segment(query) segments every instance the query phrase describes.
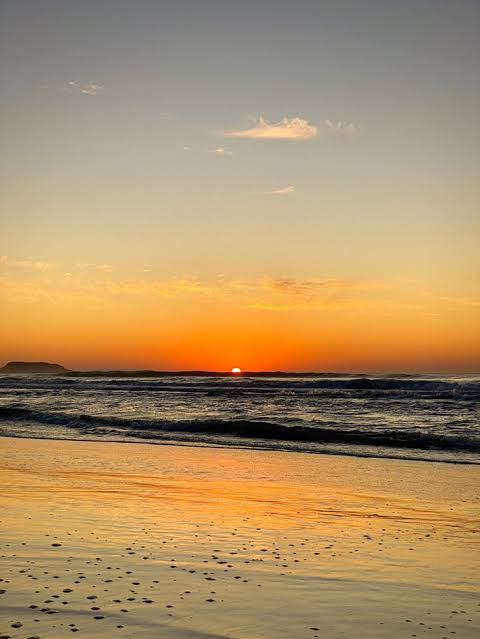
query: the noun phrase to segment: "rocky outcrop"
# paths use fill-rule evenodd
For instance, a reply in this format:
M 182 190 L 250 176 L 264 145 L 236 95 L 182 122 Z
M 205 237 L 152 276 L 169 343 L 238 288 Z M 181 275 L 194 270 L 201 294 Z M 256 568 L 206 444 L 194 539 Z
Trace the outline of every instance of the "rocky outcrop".
M 0 369 L 0 374 L 38 374 L 59 375 L 69 371 L 62 366 L 54 363 L 40 362 L 11 361 L 1 368 Z

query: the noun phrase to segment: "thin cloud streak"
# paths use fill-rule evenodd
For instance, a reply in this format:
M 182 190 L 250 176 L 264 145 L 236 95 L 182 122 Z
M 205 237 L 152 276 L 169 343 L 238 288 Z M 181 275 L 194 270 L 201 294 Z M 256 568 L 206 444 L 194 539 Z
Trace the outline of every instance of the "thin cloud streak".
M 11 259 L 6 255 L 2 255 L 0 258 L 0 265 L 12 268 L 31 270 L 38 271 L 44 271 L 58 268 L 59 264 L 45 260 L 40 260 L 31 258 L 21 259 Z
M 285 195 L 292 194 L 296 192 L 296 188 L 295 187 L 290 185 L 290 186 L 280 188 L 268 191 L 250 192 L 249 195 Z
M 79 263 L 74 265 L 76 269 L 87 270 L 94 270 L 101 271 L 107 273 L 111 273 L 116 270 L 115 266 L 110 264 L 86 263 Z
M 377 284 L 351 280 L 345 280 L 334 278 L 314 278 L 306 280 L 302 280 L 291 278 L 279 279 L 263 278 L 262 282 L 264 287 L 268 289 L 285 294 L 294 295 L 309 293 L 322 289 L 341 289 L 370 288 L 380 286 Z
M 220 157 L 229 157 L 233 155 L 233 152 L 222 147 L 216 147 L 218 148 L 209 151 L 209 153 L 213 154 Z
M 93 82 L 82 83 L 77 81 L 68 81 L 65 86 L 65 91 L 72 93 L 78 93 L 86 95 L 95 96 L 101 93 L 106 89 L 104 85 Z

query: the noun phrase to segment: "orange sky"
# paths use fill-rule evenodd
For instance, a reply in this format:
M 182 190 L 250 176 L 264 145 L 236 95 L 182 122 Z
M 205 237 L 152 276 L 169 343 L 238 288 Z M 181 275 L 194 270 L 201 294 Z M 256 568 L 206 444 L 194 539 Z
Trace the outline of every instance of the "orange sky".
M 77 279 L 50 274 L 33 276 L 31 281 L 4 285 L 5 302 L 2 316 L 3 334 L 9 337 L 2 344 L 2 359 L 50 360 L 75 368 L 140 368 L 230 370 L 234 365 L 249 370 L 402 370 L 476 371 L 480 360 L 480 342 L 477 329 L 478 307 L 463 299 L 439 299 L 422 293 L 410 284 L 407 289 L 374 283 L 370 285 L 343 281 L 274 281 L 267 279 L 226 282 L 224 278 L 208 283 L 194 278 L 162 283 L 155 280 L 122 283 L 117 274 L 108 273 L 92 285 L 89 277 Z
M 2 140 L 0 182 L 0 363 L 14 359 L 52 360 L 70 367 L 200 369 L 374 370 L 479 371 L 480 365 L 480 224 L 478 106 L 480 99 L 477 63 L 480 52 L 478 3 L 435 3 L 419 12 L 414 3 L 350 3 L 346 13 L 339 3 L 300 2 L 278 10 L 256 3 L 194 3 L 188 13 L 177 3 L 142 3 L 134 12 L 129 3 L 59 3 L 46 0 L 41 3 L 5 3 L 0 22 L 0 58 L 2 62 Z

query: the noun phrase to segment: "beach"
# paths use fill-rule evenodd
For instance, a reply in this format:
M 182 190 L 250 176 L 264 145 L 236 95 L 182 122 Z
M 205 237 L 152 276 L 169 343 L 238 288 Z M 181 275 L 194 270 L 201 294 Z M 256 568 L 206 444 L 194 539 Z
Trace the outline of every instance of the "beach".
M 478 534 L 480 469 L 473 465 L 227 448 L 83 441 L 21 439 L 0 437 L 0 493 L 2 570 L 0 636 L 13 638 L 84 637 L 262 638 L 371 637 L 476 637 L 480 627 Z

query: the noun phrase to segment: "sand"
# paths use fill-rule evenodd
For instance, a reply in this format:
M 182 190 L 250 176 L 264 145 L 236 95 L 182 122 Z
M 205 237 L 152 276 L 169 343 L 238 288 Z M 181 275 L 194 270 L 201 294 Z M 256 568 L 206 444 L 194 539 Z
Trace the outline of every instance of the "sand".
M 2 438 L 0 442 L 1 593 L 0 637 L 25 638 L 72 637 L 177 638 L 249 638 L 476 637 L 480 627 L 478 542 L 480 467 L 471 466 L 294 453 L 169 446 Z

